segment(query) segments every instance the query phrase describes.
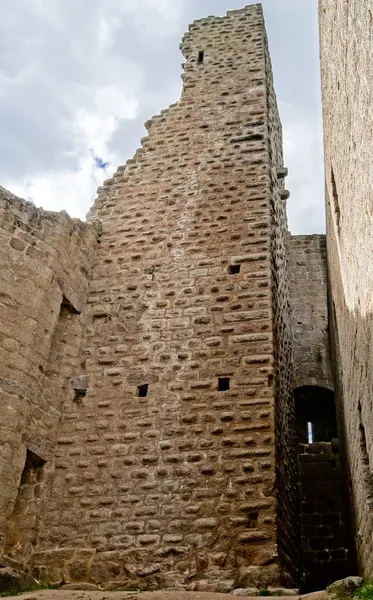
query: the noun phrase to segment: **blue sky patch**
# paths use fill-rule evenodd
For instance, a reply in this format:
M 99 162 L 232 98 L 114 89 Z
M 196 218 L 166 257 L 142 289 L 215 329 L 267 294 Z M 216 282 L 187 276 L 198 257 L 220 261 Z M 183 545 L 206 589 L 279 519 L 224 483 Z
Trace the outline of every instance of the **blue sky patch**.
M 109 162 L 104 162 L 102 158 L 97 156 L 95 156 L 94 159 L 96 167 L 100 169 L 104 170 L 109 166 Z

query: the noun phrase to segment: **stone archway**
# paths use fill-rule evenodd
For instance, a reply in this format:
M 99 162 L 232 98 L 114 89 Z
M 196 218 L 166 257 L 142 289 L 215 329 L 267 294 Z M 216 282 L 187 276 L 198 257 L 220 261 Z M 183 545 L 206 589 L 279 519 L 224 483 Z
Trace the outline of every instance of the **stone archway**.
M 353 563 L 350 540 L 346 518 L 347 512 L 340 466 L 339 446 L 334 393 L 326 388 L 315 386 L 302 386 L 294 390 L 296 419 L 296 430 L 298 442 L 299 486 L 301 513 L 301 547 L 303 575 L 302 580 L 304 591 L 312 591 L 325 588 L 331 582 L 349 575 L 353 570 Z
M 295 389 L 294 393 L 295 397 L 296 422 L 297 436 L 298 442 L 308 444 L 311 436 L 313 442 L 330 442 L 338 437 L 334 392 L 326 388 L 317 386 L 303 386 Z

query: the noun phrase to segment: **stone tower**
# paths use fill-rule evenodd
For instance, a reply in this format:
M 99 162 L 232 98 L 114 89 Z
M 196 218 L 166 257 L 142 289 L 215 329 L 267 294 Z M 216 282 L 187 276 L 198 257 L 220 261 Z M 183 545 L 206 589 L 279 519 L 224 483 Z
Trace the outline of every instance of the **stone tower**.
M 116 585 L 228 590 L 236 586 L 291 583 L 298 571 L 298 508 L 289 315 L 285 252 L 286 216 L 282 139 L 261 5 L 253 5 L 221 17 L 211 17 L 194 22 L 180 46 L 186 59 L 182 99 L 146 124 L 149 134 L 139 151 L 101 188 L 86 225 L 65 224 L 77 231 L 77 248 L 85 257 L 74 277 L 68 276 L 70 265 L 81 255 L 64 246 L 64 271 L 45 278 L 44 310 L 48 312 L 53 298 L 53 318 L 45 331 L 45 351 L 25 393 L 54 405 L 53 417 L 39 427 L 40 419 L 23 420 L 18 432 L 28 449 L 23 480 L 33 492 L 33 507 L 39 507 L 30 535 L 20 517 L 27 498 L 13 480 L 5 544 L 8 555 L 18 560 L 31 560 L 34 572 L 48 581 L 112 582 Z M 26 452 L 17 461 L 19 482 Z M 46 439 L 50 452 L 41 456 Z

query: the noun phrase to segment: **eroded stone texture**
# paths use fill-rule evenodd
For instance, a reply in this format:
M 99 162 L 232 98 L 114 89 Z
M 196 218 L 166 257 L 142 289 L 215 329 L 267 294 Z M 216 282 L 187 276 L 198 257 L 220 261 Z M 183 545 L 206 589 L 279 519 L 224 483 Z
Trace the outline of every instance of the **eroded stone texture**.
M 291 313 L 291 323 L 294 366 L 294 375 L 293 384 L 294 388 L 305 386 L 319 386 L 333 390 L 334 385 L 330 357 L 328 319 L 327 276 L 326 237 L 322 235 L 307 235 L 303 236 L 289 236 L 287 246 L 289 265 L 289 278 Z
M 73 402 L 71 386 L 66 391 L 61 425 L 58 434 L 53 482 L 43 517 L 37 552 L 33 556 L 34 572 L 49 581 L 88 581 L 113 585 L 228 591 L 237 585 L 265 587 L 278 584 L 282 573 L 288 583 L 297 573 L 298 510 L 292 385 L 290 325 L 285 256 L 286 215 L 281 130 L 273 87 L 261 6 L 256 4 L 226 16 L 197 20 L 183 39 L 182 50 L 186 58 L 183 93 L 180 101 L 147 123 L 149 134 L 140 150 L 100 190 L 89 219 L 102 221 L 102 232 L 84 320 L 82 372 L 70 376 L 89 375 L 89 383 L 79 403 Z M 275 456 L 275 425 L 281 428 Z
M 372 355 L 373 343 L 372 295 L 373 283 L 372 191 L 372 173 L 373 153 L 371 129 L 373 98 L 371 75 L 373 68 L 372 42 L 373 28 L 371 3 L 358 0 L 321 0 L 319 7 L 322 86 L 324 129 L 328 256 L 331 297 L 330 305 L 333 348 L 338 384 L 336 391 L 339 400 L 340 416 L 344 428 L 350 472 L 354 513 L 354 527 L 360 573 L 366 578 L 373 577 L 373 430 L 372 426 L 373 410 L 372 394 L 373 384 Z
M 97 232 L 95 226 L 70 219 L 66 213 L 51 213 L 40 210 L 0 188 L 0 400 L 1 408 L 0 431 L 0 553 L 6 545 L 8 554 L 22 561 L 27 560 L 36 541 L 42 496 L 45 491 L 46 477 L 54 451 L 56 430 L 61 414 L 61 398 L 64 372 L 75 373 L 80 364 L 79 346 L 76 341 L 81 329 L 78 315 L 66 313 L 66 327 L 61 331 L 63 296 L 57 280 L 64 280 L 75 294 L 83 299 L 87 296 L 88 277 L 96 243 Z M 28 471 L 26 456 L 27 449 L 36 455 L 46 464 L 36 483 Z M 28 482 L 27 486 L 22 484 L 23 496 L 17 498 L 22 473 Z M 61 333 L 61 345 L 57 344 L 57 331 Z M 25 494 L 26 486 L 30 492 Z
M 271 71 L 268 67 L 270 63 L 267 54 L 268 105 L 270 130 L 269 145 L 269 155 L 272 159 L 270 195 L 271 211 L 271 260 L 272 290 L 274 373 L 276 470 L 277 532 L 279 551 L 284 572 L 289 574 L 283 578 L 284 582 L 291 587 L 293 579 L 297 580 L 300 568 L 299 555 L 299 502 L 297 481 L 298 469 L 296 458 L 296 441 L 294 399 L 292 386 L 293 382 L 292 366 L 293 362 L 289 292 L 287 248 L 286 249 L 287 227 L 286 200 L 290 193 L 283 188 L 283 178 L 288 169 L 277 165 L 282 163 L 282 130 L 278 115 Z

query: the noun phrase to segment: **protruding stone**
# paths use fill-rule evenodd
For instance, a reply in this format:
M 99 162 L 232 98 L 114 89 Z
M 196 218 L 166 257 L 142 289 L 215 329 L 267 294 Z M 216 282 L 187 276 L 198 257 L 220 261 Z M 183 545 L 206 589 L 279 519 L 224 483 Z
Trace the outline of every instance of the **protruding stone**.
M 63 590 L 76 590 L 87 591 L 91 591 L 100 590 L 99 586 L 92 583 L 85 582 L 82 582 L 78 583 L 73 583 L 65 584 L 60 588 Z
M 349 576 L 349 577 L 336 581 L 332 584 L 327 587 L 327 592 L 335 594 L 340 598 L 347 597 L 351 596 L 351 593 L 357 590 L 363 583 L 363 578 L 358 576 Z
M 72 389 L 77 390 L 86 390 L 89 388 L 90 378 L 89 374 L 86 374 L 74 377 L 73 377 L 69 380 L 69 384 Z
M 288 168 L 286 167 L 281 167 L 277 169 L 277 175 L 278 179 L 282 179 L 287 177 L 288 175 Z

